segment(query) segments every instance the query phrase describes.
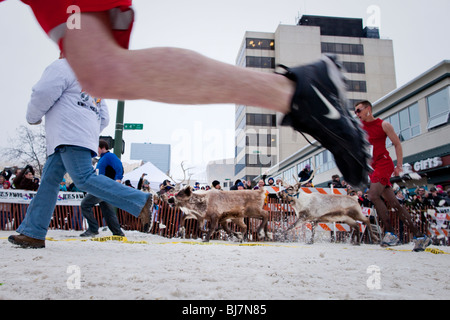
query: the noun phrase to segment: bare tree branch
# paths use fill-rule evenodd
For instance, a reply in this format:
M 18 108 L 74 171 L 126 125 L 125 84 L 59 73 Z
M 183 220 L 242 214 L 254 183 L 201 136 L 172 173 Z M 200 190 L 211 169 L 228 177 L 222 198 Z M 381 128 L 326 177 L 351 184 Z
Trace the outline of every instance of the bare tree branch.
M 22 166 L 29 164 L 33 166 L 37 175 L 42 176 L 43 167 L 47 158 L 46 153 L 46 149 L 45 130 L 43 125 L 32 127 L 22 125 L 17 129 L 14 137 L 9 139 L 10 147 L 2 149 L 3 154 L 8 161 L 13 161 L 15 165 Z

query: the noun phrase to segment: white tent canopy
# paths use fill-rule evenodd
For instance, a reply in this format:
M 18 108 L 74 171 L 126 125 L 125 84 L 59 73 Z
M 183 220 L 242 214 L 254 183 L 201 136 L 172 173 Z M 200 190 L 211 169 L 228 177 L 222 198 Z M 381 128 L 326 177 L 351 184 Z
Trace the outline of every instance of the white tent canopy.
M 133 187 L 137 188 L 139 180 L 144 172 L 147 174 L 144 178 L 150 182 L 150 187 L 155 191 L 159 191 L 159 186 L 163 181 L 167 179 L 171 181 L 171 179 L 165 174 L 150 162 L 148 162 L 143 165 L 137 168 L 130 172 L 125 174 L 122 181 L 130 180 Z

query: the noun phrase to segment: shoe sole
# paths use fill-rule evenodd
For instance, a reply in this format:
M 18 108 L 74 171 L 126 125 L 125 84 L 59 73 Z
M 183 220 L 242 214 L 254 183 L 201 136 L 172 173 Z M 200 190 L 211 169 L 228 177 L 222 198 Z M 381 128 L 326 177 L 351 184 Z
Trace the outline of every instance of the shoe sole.
M 391 244 L 383 243 L 379 245 L 383 248 L 384 248 L 396 246 L 400 245 L 400 243 L 395 244 Z
M 300 132 L 309 134 L 333 154 L 339 169 L 344 175 L 345 180 L 355 187 L 364 187 L 367 183 L 368 174 L 370 170 L 369 161 L 370 157 L 367 151 L 368 143 L 363 131 L 357 121 L 350 115 L 346 86 L 342 72 L 343 68 L 339 66 L 334 57 L 324 55 L 318 64 L 292 69 L 282 66 L 287 72 L 285 76 L 298 83 L 294 96 L 291 111 L 283 120 L 282 124 L 290 126 Z M 324 114 L 321 112 L 327 112 L 324 108 L 320 113 L 313 112 L 314 103 L 319 103 L 328 109 L 328 113 Z M 328 91 L 332 91 L 338 106 L 324 94 Z M 298 112 L 304 102 L 308 105 L 306 113 Z M 309 80 L 300 81 L 303 72 Z M 305 117 L 310 120 L 306 123 Z M 347 126 L 349 131 L 344 131 Z
M 28 244 L 16 241 L 14 238 L 9 237 L 8 240 L 11 243 L 25 249 L 40 249 L 45 248 L 45 243 L 42 245 L 36 245 Z

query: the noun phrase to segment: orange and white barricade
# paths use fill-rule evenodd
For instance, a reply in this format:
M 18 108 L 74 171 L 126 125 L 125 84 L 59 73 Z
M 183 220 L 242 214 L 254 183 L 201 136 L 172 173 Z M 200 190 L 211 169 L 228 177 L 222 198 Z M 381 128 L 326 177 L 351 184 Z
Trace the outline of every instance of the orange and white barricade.
M 347 224 L 343 223 L 317 223 L 316 226 L 316 231 L 322 231 L 343 232 L 350 232 L 352 231 L 351 227 Z M 360 226 L 360 232 L 363 233 L 365 232 L 366 226 L 360 222 L 358 221 L 357 221 Z M 310 223 L 305 223 L 306 227 L 310 230 L 312 230 L 312 224 Z
M 347 189 L 339 188 L 319 188 L 301 187 L 300 189 L 300 193 L 304 193 L 309 194 L 313 193 L 330 194 L 343 195 L 347 195 Z M 283 189 L 276 186 L 265 186 L 265 188 L 269 193 L 270 194 L 275 194 L 279 192 L 279 191 Z
M 430 224 L 429 229 L 429 233 L 431 236 L 435 236 L 439 238 L 443 237 L 448 238 L 449 236 L 449 228 L 448 221 L 450 221 L 450 207 L 438 207 L 435 209 L 428 209 L 427 214 L 432 217 L 435 223 Z

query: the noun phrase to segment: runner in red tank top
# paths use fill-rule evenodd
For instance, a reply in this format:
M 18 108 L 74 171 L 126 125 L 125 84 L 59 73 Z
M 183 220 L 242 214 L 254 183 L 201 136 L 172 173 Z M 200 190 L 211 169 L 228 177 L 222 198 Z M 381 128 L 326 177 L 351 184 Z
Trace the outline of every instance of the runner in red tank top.
M 403 159 L 403 155 L 401 143 L 391 124 L 373 116 L 372 111 L 372 104 L 368 101 L 361 101 L 355 105 L 355 113 L 362 122 L 363 128 L 367 133 L 369 142 L 373 146 L 372 157 L 372 164 L 373 171 L 370 175 L 371 182 L 368 195 L 370 200 L 375 206 L 378 215 L 384 224 L 385 231 L 385 235 L 381 243 L 382 246 L 391 246 L 399 244 L 399 239 L 394 233 L 389 214 L 385 201 L 398 213 L 399 217 L 414 235 L 417 240 L 415 244 L 414 251 L 422 251 L 431 243 L 431 239 L 422 234 L 415 225 L 410 215 L 406 210 L 399 202 L 395 196 L 390 180 L 392 174 L 399 176 L 402 171 Z M 386 138 L 389 137 L 394 146 L 397 159 L 397 165 L 394 169 L 394 164 L 386 147 Z
M 393 162 L 386 148 L 386 141 L 387 135 L 383 128 L 383 120 L 379 119 L 374 119 L 372 122 L 363 121 L 363 129 L 367 132 L 369 143 L 373 146 L 372 155 L 372 167 L 374 170 L 370 175 L 370 181 L 373 183 L 379 182 L 385 186 L 391 186 L 390 179 L 394 171 L 394 167 Z M 401 163 L 400 166 L 398 165 L 397 167 L 401 167 Z

